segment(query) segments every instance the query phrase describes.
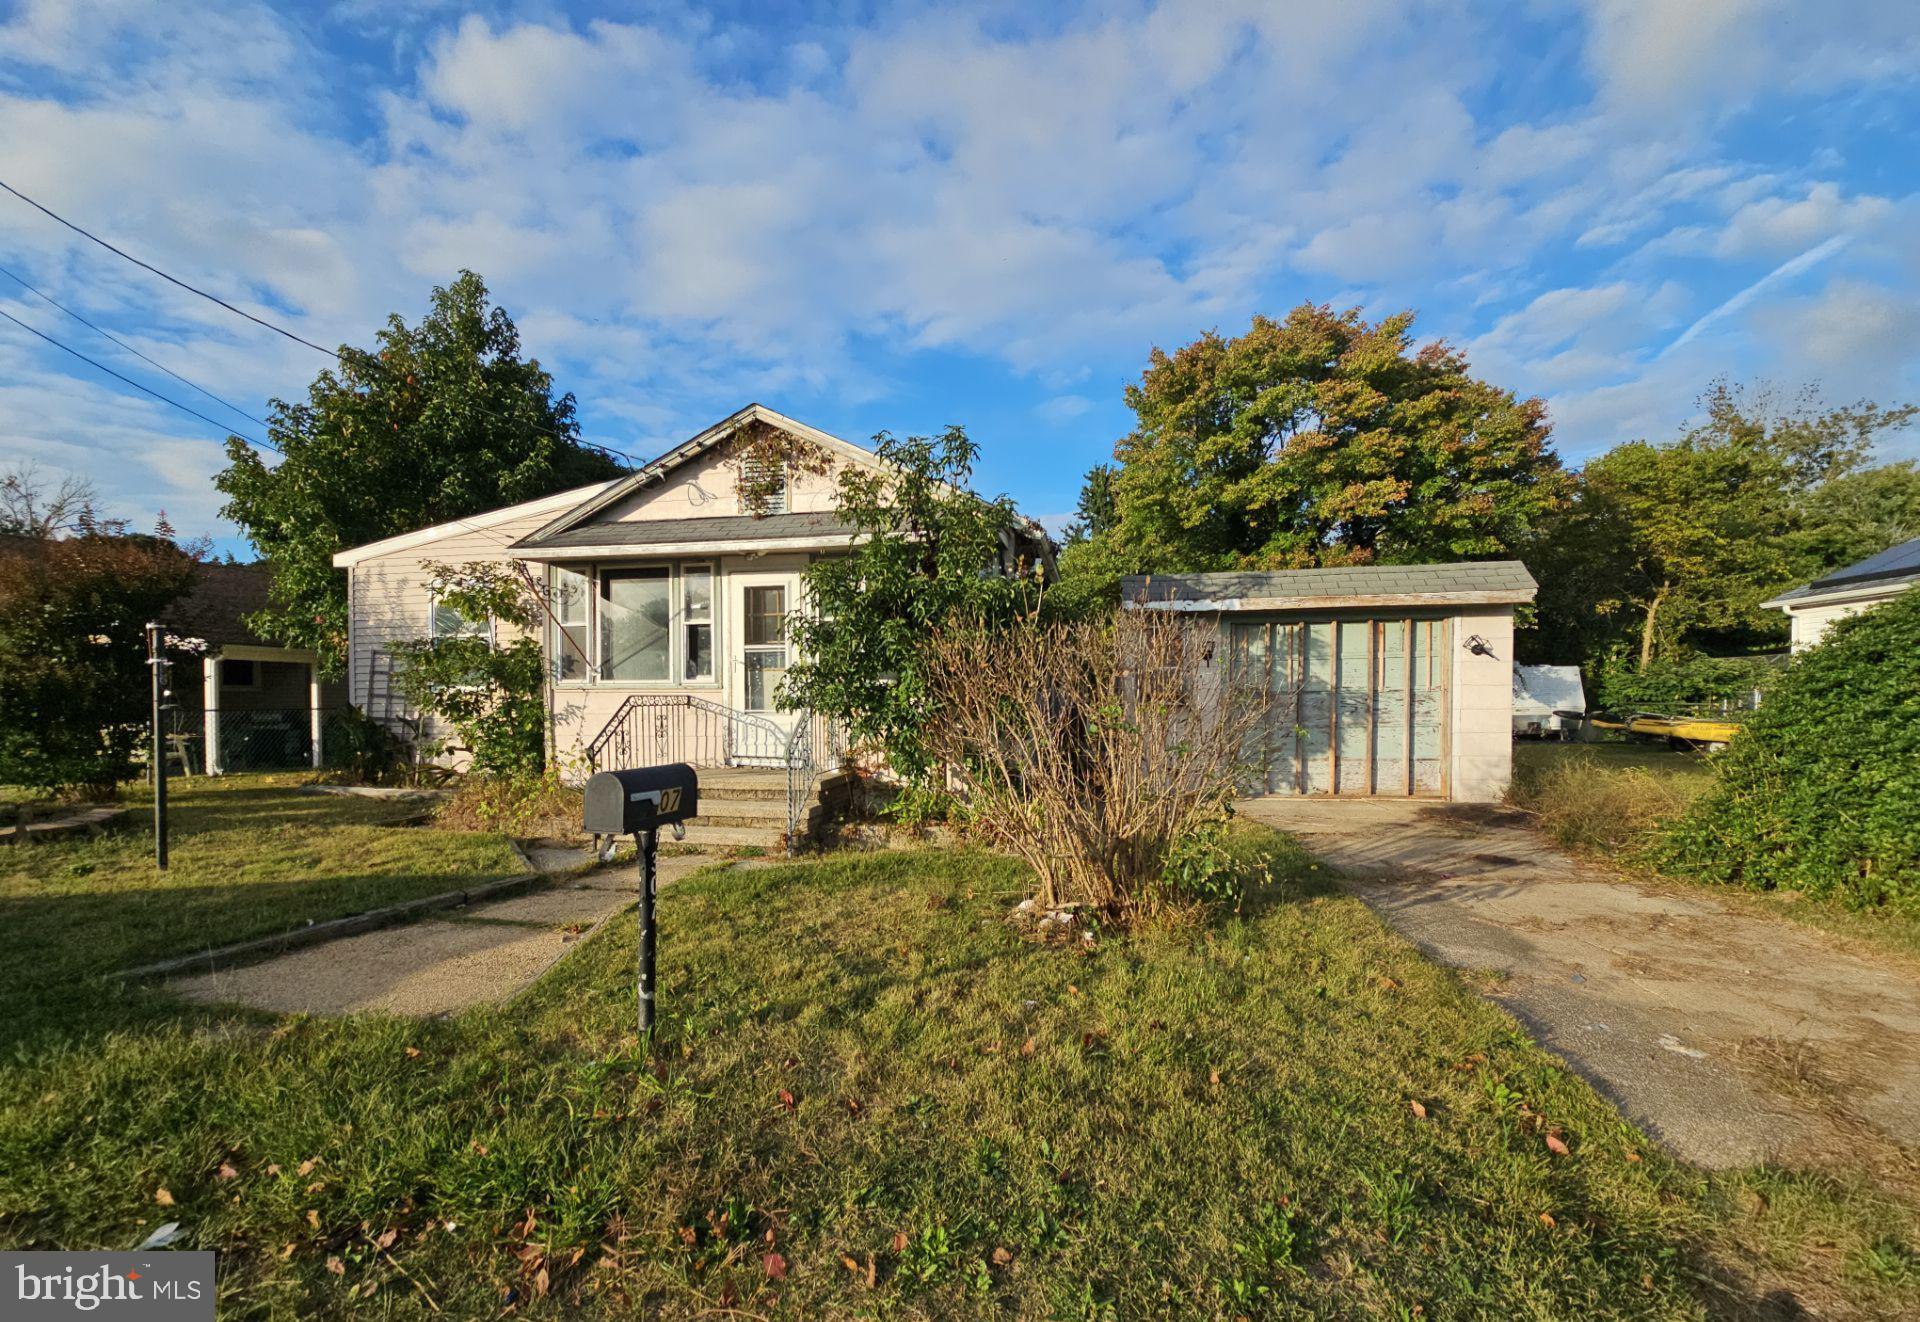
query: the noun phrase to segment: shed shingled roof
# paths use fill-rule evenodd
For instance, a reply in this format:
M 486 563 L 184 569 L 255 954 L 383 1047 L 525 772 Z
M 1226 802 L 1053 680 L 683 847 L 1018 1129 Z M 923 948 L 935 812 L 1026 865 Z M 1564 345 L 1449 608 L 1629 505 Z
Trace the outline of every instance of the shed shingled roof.
M 1308 601 L 1314 598 L 1397 597 L 1443 598 L 1453 596 L 1476 601 L 1531 601 L 1538 586 L 1520 561 L 1508 560 L 1417 565 L 1372 565 L 1311 569 L 1124 576 L 1120 583 L 1124 603 L 1219 603 L 1228 610 L 1236 603 L 1271 600 Z
M 684 543 L 756 541 L 766 539 L 854 536 L 856 530 L 833 511 L 774 514 L 756 518 L 735 515 L 685 519 L 655 519 L 583 524 L 542 537 L 535 533 L 512 544 L 515 550 L 542 550 L 583 547 L 638 547 Z

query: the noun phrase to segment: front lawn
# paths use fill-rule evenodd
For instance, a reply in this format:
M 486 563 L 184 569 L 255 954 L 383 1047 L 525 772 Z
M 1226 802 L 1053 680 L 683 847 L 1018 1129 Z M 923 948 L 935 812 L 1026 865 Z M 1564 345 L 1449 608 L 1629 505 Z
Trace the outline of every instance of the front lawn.
M 1210 925 L 1042 945 L 1007 921 L 1026 880 L 1017 863 L 969 852 L 886 854 L 700 873 L 662 892 L 662 1026 L 648 1058 L 632 1031 L 632 919 L 616 922 L 519 1002 L 436 1021 L 275 1018 L 175 1005 L 157 993 L 23 1049 L 0 1070 L 0 1237 L 10 1247 L 128 1247 L 168 1220 L 223 1256 L 223 1316 L 769 1316 L 1130 1318 L 1147 1316 L 1750 1317 L 1770 1292 L 1793 1288 L 1815 1306 L 1894 1315 L 1920 1306 L 1914 1217 L 1858 1183 L 1772 1171 L 1710 1178 L 1675 1166 L 1500 1013 L 1389 933 L 1361 903 L 1329 889 L 1296 849 L 1266 834 L 1242 842 L 1269 855 L 1277 881 L 1244 915 Z
M 418 811 L 418 804 L 300 792 L 301 774 L 178 779 L 170 782 L 171 866 L 162 874 L 152 865 L 151 799 L 143 787 L 129 789 L 130 824 L 97 838 L 15 846 L 0 851 L 0 947 L 9 974 L 0 990 L 0 1042 L 43 1022 L 70 1022 L 76 999 L 100 996 L 97 975 L 520 872 L 520 864 L 502 837 L 383 825 Z

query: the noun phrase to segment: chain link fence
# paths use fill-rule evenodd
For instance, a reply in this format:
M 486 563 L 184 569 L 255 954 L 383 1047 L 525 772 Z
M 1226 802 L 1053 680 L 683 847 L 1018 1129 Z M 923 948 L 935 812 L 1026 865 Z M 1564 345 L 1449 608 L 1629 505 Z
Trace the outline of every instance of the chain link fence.
M 301 769 L 312 766 L 311 708 L 298 707 L 224 710 L 217 713 L 220 769 L 228 773 Z M 169 732 L 173 737 L 174 750 L 184 761 L 189 775 L 206 773 L 206 714 L 199 710 L 175 709 L 170 714 Z M 348 757 L 352 709 L 342 707 L 321 710 L 321 766 L 337 766 Z

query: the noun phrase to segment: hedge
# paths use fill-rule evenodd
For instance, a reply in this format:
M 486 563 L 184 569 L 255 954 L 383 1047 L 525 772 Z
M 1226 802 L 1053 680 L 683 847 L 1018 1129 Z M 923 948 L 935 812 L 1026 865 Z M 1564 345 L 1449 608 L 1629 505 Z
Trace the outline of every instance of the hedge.
M 1655 846 L 1660 864 L 1673 870 L 1759 889 L 1793 889 L 1860 907 L 1887 905 L 1920 910 L 1920 587 L 1833 626 L 1820 644 L 1797 657 L 1770 687 L 1763 703 L 1715 763 L 1715 782 Z

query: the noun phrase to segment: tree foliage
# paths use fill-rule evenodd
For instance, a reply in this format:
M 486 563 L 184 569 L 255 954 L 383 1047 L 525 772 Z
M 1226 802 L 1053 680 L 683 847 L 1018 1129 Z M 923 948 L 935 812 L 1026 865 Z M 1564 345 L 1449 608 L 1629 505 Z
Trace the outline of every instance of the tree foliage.
M 1914 590 L 1832 626 L 1819 645 L 1796 657 L 1714 766 L 1715 781 L 1668 836 L 1661 851 L 1663 864 L 1708 878 L 1762 889 L 1791 888 L 1840 899 L 1851 906 L 1892 905 L 1920 907 L 1920 679 L 1920 590 Z
M 341 346 L 339 367 L 322 370 L 302 403 L 273 402 L 268 436 L 285 458 L 271 466 L 237 437 L 228 441 L 229 466 L 215 480 L 228 499 L 222 513 L 240 526 L 274 571 L 270 608 L 250 622 L 259 633 L 317 651 L 328 668 L 337 669 L 343 657 L 346 620 L 345 576 L 330 561 L 339 550 L 607 478 L 621 471 L 615 461 L 580 444 L 572 395 L 555 395 L 552 379 L 536 360 L 522 359 L 518 332 L 505 310 L 490 305 L 486 286 L 470 271 L 434 292 L 430 312 L 416 327 L 392 315 L 372 351 Z
M 145 736 L 151 695 L 144 628 L 192 587 L 197 551 L 158 537 L 127 534 L 114 525 L 69 537 L 11 535 L 0 539 L 0 781 L 50 791 L 80 788 L 103 793 L 135 773 L 133 756 Z
M 1718 381 L 1702 396 L 1703 420 L 1669 443 L 1627 442 L 1587 463 L 1570 506 L 1554 518 L 1528 557 L 1542 585 L 1538 630 L 1527 642 L 1528 654 L 1550 660 L 1589 660 L 1618 645 L 1629 645 L 1639 668 L 1692 649 L 1739 650 L 1778 644 L 1786 630 L 1781 616 L 1760 603 L 1786 587 L 1885 549 L 1912 509 L 1911 471 L 1864 470 L 1877 436 L 1907 423 L 1915 410 L 1860 404 L 1823 410 L 1807 396 L 1784 408 L 1765 391 L 1749 392 Z
M 875 437 L 881 469 L 848 468 L 838 480 L 839 515 L 858 535 L 849 555 L 816 561 L 805 573 L 809 609 L 790 618 L 791 641 L 798 658 L 788 671 L 779 694 L 783 704 L 833 715 L 846 722 L 853 740 L 883 749 L 894 771 L 913 783 L 923 780 L 930 767 L 924 731 L 928 715 L 925 661 L 932 636 L 954 618 L 987 621 L 1006 618 L 1030 597 L 1041 567 L 1016 558 L 1018 516 L 1008 498 L 984 499 L 970 488 L 977 448 L 957 425 L 934 437 Z
M 397 689 L 415 708 L 434 713 L 453 728 L 456 739 L 422 751 L 430 756 L 443 752 L 469 753 L 473 772 L 524 777 L 539 773 L 544 765 L 546 717 L 544 687 L 547 671 L 540 637 L 541 605 L 521 578 L 498 563 L 474 562 L 458 566 L 427 562 L 428 588 L 436 602 L 457 611 L 465 620 L 489 622 L 486 631 L 396 643 Z
M 1414 349 L 1410 312 L 1370 323 L 1356 311 L 1302 304 L 1280 322 L 1257 316 L 1245 335 L 1229 339 L 1212 332 L 1170 355 L 1156 348 L 1140 381 L 1126 391 L 1137 425 L 1115 448 L 1119 466 L 1112 480 L 1113 524 L 1107 539 L 1120 568 L 1129 572 L 1440 561 L 1511 554 L 1564 499 L 1565 477 L 1549 446 L 1544 406 L 1474 378 L 1460 352 L 1440 342 Z

